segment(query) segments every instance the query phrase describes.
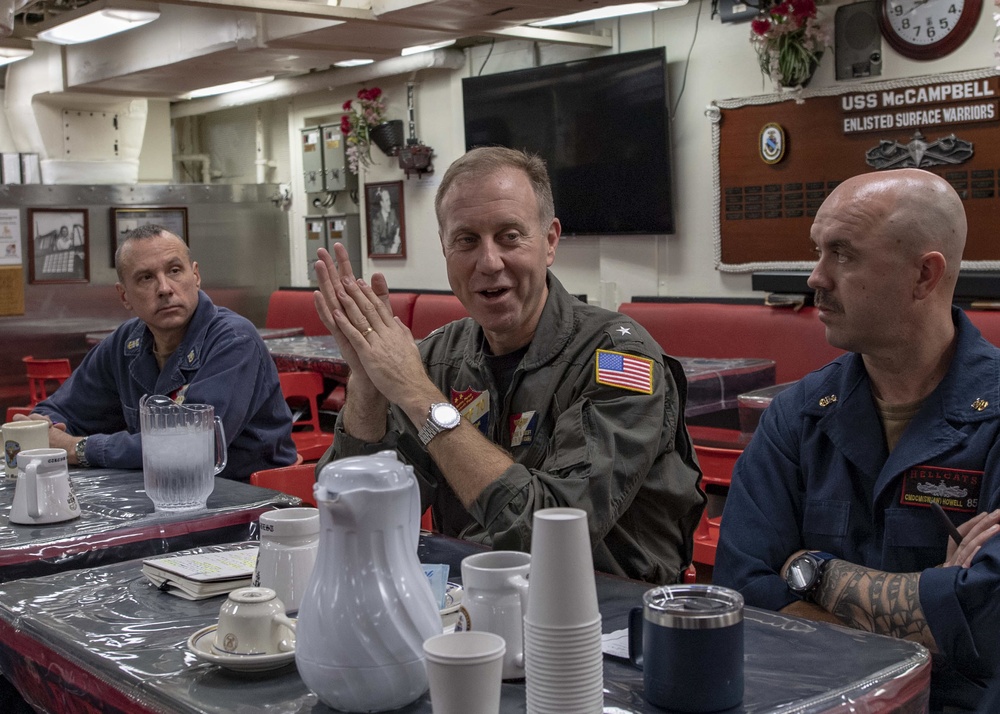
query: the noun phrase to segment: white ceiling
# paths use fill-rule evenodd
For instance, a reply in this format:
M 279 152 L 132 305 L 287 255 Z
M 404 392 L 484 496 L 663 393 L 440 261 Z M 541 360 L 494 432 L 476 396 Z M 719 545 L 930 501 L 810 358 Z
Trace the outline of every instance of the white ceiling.
M 608 38 L 567 32 L 521 28 L 527 22 L 605 6 L 624 4 L 632 0 L 419 0 L 343 0 L 333 5 L 310 0 L 172 0 L 160 3 L 161 17 L 147 26 L 106 39 L 64 48 L 65 91 L 168 98 L 176 98 L 194 89 L 267 75 L 290 76 L 327 68 L 338 61 L 360 57 L 381 60 L 397 56 L 404 47 L 452 39 L 516 36 L 610 47 Z M 18 22 L 14 35 L 32 36 L 31 27 Z

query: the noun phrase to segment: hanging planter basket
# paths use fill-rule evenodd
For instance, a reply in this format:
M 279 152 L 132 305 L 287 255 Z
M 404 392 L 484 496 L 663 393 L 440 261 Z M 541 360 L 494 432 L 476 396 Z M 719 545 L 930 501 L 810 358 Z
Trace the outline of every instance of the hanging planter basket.
M 377 145 L 380 150 L 389 157 L 397 157 L 404 143 L 404 132 L 402 120 L 391 120 L 382 123 L 370 129 L 369 134 L 370 140 Z

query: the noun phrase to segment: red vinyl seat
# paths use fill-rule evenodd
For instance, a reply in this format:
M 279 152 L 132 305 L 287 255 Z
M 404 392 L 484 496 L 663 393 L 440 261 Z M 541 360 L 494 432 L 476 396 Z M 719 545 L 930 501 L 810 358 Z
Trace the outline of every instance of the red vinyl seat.
M 58 386 L 63 384 L 69 377 L 72 370 L 69 359 L 65 358 L 45 359 L 35 358 L 29 355 L 21 359 L 26 367 L 30 401 L 28 406 L 33 407 L 48 397 L 47 383 L 52 381 L 56 382 Z
M 295 372 L 278 372 L 279 381 L 283 395 L 293 414 L 293 426 L 292 437 L 296 445 L 297 450 L 306 462 L 319 460 L 332 444 L 334 437 L 332 433 L 322 431 L 319 419 L 318 399 L 324 390 L 323 378 L 319 373 L 310 371 L 297 371 Z
M 262 470 L 252 473 L 250 477 L 250 483 L 255 486 L 272 489 L 302 499 L 304 505 L 316 506 L 313 488 L 316 481 L 315 474 L 315 464 L 305 464 Z

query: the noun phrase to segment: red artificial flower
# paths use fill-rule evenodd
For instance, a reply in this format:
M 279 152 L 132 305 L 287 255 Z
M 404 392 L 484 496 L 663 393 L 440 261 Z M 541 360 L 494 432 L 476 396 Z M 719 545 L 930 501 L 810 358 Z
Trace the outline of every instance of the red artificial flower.
M 341 117 L 340 127 L 341 125 L 341 132 L 344 134 L 348 134 L 351 129 L 351 123 L 349 117 L 345 115 Z
M 789 1 L 785 0 L 785 1 L 772 8 L 770 12 L 773 15 L 786 16 L 790 14 L 791 10 L 791 5 Z
M 816 5 L 814 0 L 789 0 L 791 4 L 791 10 L 792 14 L 800 23 L 805 20 L 816 15 Z
M 754 33 L 760 36 L 765 35 L 771 28 L 771 24 L 769 20 L 762 18 L 757 18 L 751 21 L 751 28 Z

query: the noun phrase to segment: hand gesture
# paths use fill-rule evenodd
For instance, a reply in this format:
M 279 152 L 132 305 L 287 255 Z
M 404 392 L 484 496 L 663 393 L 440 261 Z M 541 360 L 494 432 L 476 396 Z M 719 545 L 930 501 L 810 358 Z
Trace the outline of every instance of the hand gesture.
M 958 531 L 963 535 L 962 544 L 956 544 L 952 538 L 948 538 L 948 556 L 942 567 L 957 566 L 966 568 L 970 566 L 973 558 L 982 546 L 986 542 L 1000 531 L 1000 510 L 981 513 L 958 527 Z

